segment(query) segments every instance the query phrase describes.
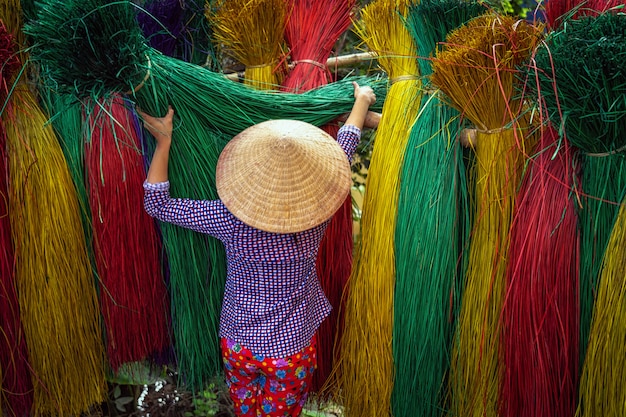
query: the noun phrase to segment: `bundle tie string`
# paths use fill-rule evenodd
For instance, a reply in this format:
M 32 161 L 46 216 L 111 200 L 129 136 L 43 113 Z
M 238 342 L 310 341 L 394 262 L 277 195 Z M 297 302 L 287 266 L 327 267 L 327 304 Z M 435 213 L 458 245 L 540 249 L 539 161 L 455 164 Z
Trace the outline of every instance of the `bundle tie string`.
M 483 134 L 493 134 L 503 132 L 503 131 L 512 129 L 512 127 L 499 127 L 501 128 L 489 129 L 476 129 L 476 132 Z
M 585 155 L 592 157 L 605 157 L 617 154 L 626 150 L 626 145 L 623 146 L 610 152 L 598 153 L 585 153 Z
M 124 94 L 128 95 L 136 93 L 143 87 L 151 75 L 151 62 L 150 57 L 146 55 L 147 63 L 147 68 L 146 73 L 143 79 L 133 90 L 129 90 L 124 93 Z
M 298 60 L 292 61 L 292 63 L 295 67 L 296 64 L 303 63 L 307 63 L 318 67 L 324 70 L 326 70 L 326 65 L 323 64 L 317 61 L 309 59 L 301 59 L 303 60 Z
M 418 80 L 422 79 L 418 76 L 412 75 L 402 75 L 404 76 L 399 76 L 392 79 L 391 78 L 390 84 L 392 85 L 398 82 L 405 81 L 414 80 Z
M 271 62 L 270 63 L 254 65 L 246 65 L 246 68 L 252 69 L 257 68 L 261 68 L 273 66 L 278 62 L 275 60 Z

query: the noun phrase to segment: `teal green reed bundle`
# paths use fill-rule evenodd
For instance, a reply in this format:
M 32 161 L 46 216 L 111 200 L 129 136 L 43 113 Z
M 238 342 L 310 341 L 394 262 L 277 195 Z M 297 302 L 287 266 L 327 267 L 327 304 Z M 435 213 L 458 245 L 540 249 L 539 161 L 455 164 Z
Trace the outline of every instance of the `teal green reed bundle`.
M 397 417 L 433 417 L 442 415 L 445 409 L 446 377 L 449 366 L 455 312 L 458 308 L 462 286 L 464 242 L 468 239 L 469 224 L 463 151 L 457 140 L 462 124 L 457 110 L 445 104 L 439 91 L 432 90 L 426 80 L 421 109 L 411 131 L 404 158 L 395 238 L 396 252 L 396 283 L 394 297 L 393 347 L 395 370 L 395 381 L 392 396 L 393 415 Z M 444 41 L 448 32 L 485 11 L 484 7 L 473 1 L 445 0 L 423 0 L 418 4 L 411 5 L 405 22 L 418 47 L 420 72 L 426 77 L 432 73 L 430 58 L 434 55 L 439 43 Z
M 24 28 L 34 42 L 31 51 L 32 59 L 48 69 L 54 90 L 79 98 L 96 100 L 116 92 L 125 93 L 149 114 L 162 115 L 170 104 L 176 111 L 173 145 L 170 156 L 171 192 L 173 196 L 207 199 L 217 198 L 214 174 L 219 153 L 230 138 L 251 125 L 265 120 L 283 118 L 302 120 L 320 126 L 351 110 L 353 100 L 353 87 L 349 78 L 303 94 L 291 94 L 259 91 L 229 80 L 220 74 L 199 66 L 166 56 L 147 46 L 135 19 L 136 7 L 131 1 L 63 0 L 43 0 L 36 16 Z M 194 390 L 203 389 L 221 369 L 219 349 L 218 326 L 225 275 L 225 257 L 221 243 L 214 239 L 189 230 L 163 224 L 162 229 L 169 276 L 175 352 L 182 381 Z M 358 76 L 357 81 L 371 85 L 379 98 L 378 110 L 384 101 L 386 82 Z
M 582 168 L 579 222 L 581 230 L 580 267 L 580 352 L 581 364 L 585 355 L 601 263 L 621 202 L 626 194 L 626 110 L 626 14 L 605 13 L 594 17 L 586 17 L 570 21 L 560 30 L 550 34 L 538 50 L 535 59 L 539 72 L 539 95 L 546 103 L 551 113 L 550 117 L 570 142 L 579 149 L 579 158 Z

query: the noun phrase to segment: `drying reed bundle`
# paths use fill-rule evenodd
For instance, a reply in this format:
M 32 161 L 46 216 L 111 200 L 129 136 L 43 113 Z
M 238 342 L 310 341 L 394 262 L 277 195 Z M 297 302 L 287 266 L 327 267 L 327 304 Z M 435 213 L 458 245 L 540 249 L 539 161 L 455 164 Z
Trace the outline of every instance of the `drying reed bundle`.
M 183 20 L 183 3 L 179 0 L 148 0 L 142 5 L 143 9 L 137 15 L 137 19 L 144 35 L 151 47 L 168 56 L 176 56 L 182 59 L 177 53 L 179 43 L 185 29 L 185 23 Z
M 167 291 L 160 258 L 161 240 L 155 222 L 143 209 L 143 196 L 140 191 L 146 174 L 139 139 L 134 120 L 121 96 L 112 96 L 109 100 L 100 102 L 87 109 L 88 136 L 85 153 L 85 167 L 92 218 L 95 257 L 100 287 L 100 306 L 103 319 L 108 362 L 114 372 L 124 363 L 144 360 L 152 354 L 164 352 L 170 346 L 168 333 L 170 311 Z
M 214 48 L 212 37 L 213 30 L 206 16 L 205 2 L 201 0 L 147 0 L 143 5 L 143 10 L 138 13 L 137 18 L 141 28 L 150 46 L 166 55 L 178 58 L 184 61 L 202 65 L 207 65 L 212 69 L 218 69 L 219 65 Z M 213 1 L 206 1 L 206 8 L 210 8 Z
M 75 101 L 71 96 L 55 94 L 51 88 L 39 88 L 41 101 L 46 113 L 51 115 L 50 120 L 62 149 L 75 186 L 80 208 L 82 223 L 89 254 L 92 261 L 92 268 L 96 274 L 95 260 L 93 256 L 93 230 L 91 222 L 91 213 L 88 194 L 85 182 L 85 157 L 83 113 L 83 102 Z
M 2 116 L 7 132 L 10 173 L 9 191 L 10 215 L 15 253 L 16 280 L 22 321 L 29 353 L 29 361 L 34 374 L 34 415 L 75 415 L 87 410 L 92 404 L 101 402 L 106 396 L 103 361 L 104 357 L 96 293 L 80 219 L 79 207 L 75 189 L 62 152 L 51 127 L 44 127 L 47 120 L 27 86 L 21 82 L 14 91 L 8 106 Z
M 208 199 L 218 198 L 215 188 L 215 167 L 222 148 L 231 137 L 253 124 L 270 119 L 288 118 L 302 120 L 319 126 L 350 110 L 353 103 L 353 87 L 349 79 L 302 94 L 291 94 L 262 91 L 226 79 L 219 73 L 161 54 L 147 46 L 136 21 L 135 7 L 132 2 L 92 0 L 45 0 L 36 18 L 24 28 L 33 38 L 34 44 L 32 50 L 34 59 L 47 69 L 57 91 L 79 97 L 103 98 L 114 92 L 128 92 L 141 108 L 151 114 L 162 115 L 170 103 L 176 110 L 176 124 L 170 162 L 171 192 L 173 196 Z M 180 376 L 190 389 L 203 389 L 222 368 L 219 350 L 218 327 L 225 274 L 225 257 L 221 243 L 215 239 L 168 224 L 162 224 L 162 234 L 168 258 L 173 331 Z M 385 97 L 385 83 L 372 83 L 381 100 Z M 81 50 L 80 56 L 72 52 Z
M 524 105 L 516 90 L 518 68 L 527 60 L 540 37 L 540 29 L 513 17 L 488 14 L 476 18 L 449 34 L 443 50 L 438 52 L 433 62 L 432 82 L 445 93 L 450 103 L 462 112 L 478 129 L 476 137 L 475 162 L 471 176 L 474 182 L 473 207 L 474 226 L 472 231 L 466 279 L 454 341 L 450 374 L 451 396 L 451 415 L 476 416 L 496 416 L 498 412 L 498 389 L 502 373 L 500 358 L 500 315 L 505 286 L 505 272 L 508 244 L 508 233 L 513 212 L 515 193 L 519 184 L 526 146 L 523 135 L 528 126 L 518 122 Z
M 356 0 L 325 0 L 321 2 L 313 2 L 309 0 L 289 0 L 288 7 L 289 12 L 285 29 L 284 36 L 288 46 L 291 63 L 293 67 L 286 76 L 283 82 L 283 90 L 297 92 L 306 91 L 326 84 L 332 81 L 332 76 L 326 64 L 338 39 L 351 25 L 353 9 L 356 5 Z
M 623 370 L 625 365 L 624 344 L 626 337 L 626 283 L 625 276 L 626 266 L 624 252 L 626 245 L 626 202 L 622 202 L 618 216 L 605 251 L 597 293 L 596 303 L 590 333 L 587 353 L 581 375 L 579 408 L 576 415 L 580 417 L 598 416 L 615 417 L 626 415 L 626 380 Z
M 316 88 L 331 82 L 332 76 L 326 64 L 337 40 L 352 24 L 352 11 L 356 4 L 355 0 L 327 0 L 315 2 L 308 0 L 290 0 L 287 5 L 289 12 L 285 29 L 285 39 L 290 51 L 292 68 L 283 81 L 282 90 L 298 93 Z M 321 286 L 333 308 L 329 317 L 322 322 L 317 334 L 317 369 L 313 376 L 312 389 L 320 395 L 324 384 L 330 375 L 334 365 L 334 352 L 335 340 L 340 340 L 343 329 L 338 315 L 341 310 L 342 298 L 352 268 L 353 234 L 352 205 L 351 196 L 347 196 L 344 203 L 331 219 L 320 246 L 317 259 L 317 271 Z M 321 127 L 335 138 L 339 127 L 334 122 Z
M 545 47 L 538 49 L 537 66 L 543 70 L 540 74 L 542 93 L 554 117 L 561 125 L 571 143 L 579 148 L 582 168 L 582 208 L 579 214 L 581 228 L 580 296 L 581 308 L 580 343 L 581 355 L 584 359 L 580 387 L 579 415 L 604 415 L 615 416 L 624 414 L 624 379 L 614 371 L 623 361 L 624 352 L 623 335 L 623 280 L 625 270 L 622 259 L 614 254 L 623 249 L 623 230 L 620 207 L 626 194 L 626 167 L 624 163 L 625 142 L 623 136 L 626 118 L 624 73 L 626 52 L 624 37 L 626 16 L 622 14 L 604 13 L 594 17 L 587 17 L 572 21 L 561 31 L 552 33 L 547 39 Z M 608 361 L 609 367 L 599 361 Z
M 32 399 L 32 385 L 27 360 L 27 350 L 20 318 L 14 271 L 14 250 L 11 238 L 11 226 L 9 214 L 8 187 L 8 162 L 6 150 L 6 133 L 0 119 L 0 410 L 6 410 L 8 417 L 29 415 Z M 13 37 L 0 21 L 0 114 L 2 113 L 11 88 L 13 79 L 20 69 L 20 63 L 16 56 L 16 45 Z
M 460 298 L 460 277 L 463 271 L 459 266 L 469 221 L 465 199 L 467 193 L 462 149 L 456 139 L 462 126 L 458 111 L 442 102 L 439 92 L 426 85 L 425 95 L 416 121 L 412 128 L 404 157 L 395 234 L 396 280 L 394 297 L 393 352 L 395 367 L 395 379 L 392 397 L 393 415 L 397 417 L 440 416 L 445 408 L 445 378 L 449 368 L 451 338 L 453 331 L 455 310 Z M 409 8 L 406 24 L 418 48 L 420 73 L 426 78 L 432 71 L 431 62 L 439 43 L 445 40 L 447 33 L 486 11 L 483 6 L 474 1 L 467 2 L 456 0 L 422 0 Z
M 576 13 L 582 4 L 586 3 L 587 0 L 550 0 L 543 6 L 544 10 L 546 24 L 551 29 L 556 30 L 562 27 L 562 25 Z
M 286 63 L 283 49 L 284 35 L 287 13 L 287 0 L 224 0 L 216 5 L 215 11 L 207 13 L 207 18 L 211 21 L 214 28 L 214 40 L 223 53 L 231 55 L 246 67 L 244 83 L 258 89 L 266 90 L 278 88 L 284 77 L 286 70 Z
M 586 16 L 594 16 L 612 10 L 620 10 L 626 2 L 623 0 L 550 0 L 543 6 L 548 27 L 554 30 L 558 30 L 562 28 L 565 23 L 569 20 L 575 19 Z
M 394 235 L 402 162 L 411 127 L 419 110 L 421 83 L 418 76 L 415 46 L 403 21 L 408 11 L 409 1 L 377 0 L 362 9 L 362 19 L 356 27 L 357 33 L 372 51 L 378 54 L 379 63 L 389 76 L 391 83 L 378 128 L 367 179 L 367 190 L 364 198 L 361 222 L 361 239 L 356 250 L 346 303 L 345 324 L 340 353 L 338 387 L 344 397 L 343 403 L 349 416 L 385 416 L 390 414 L 394 374 L 392 353 L 393 295 L 395 276 Z
M 573 167 L 573 149 L 565 142 L 560 142 L 558 134 L 551 125 L 547 124 L 540 128 L 540 139 L 531 158 L 516 199 L 508 253 L 506 297 L 504 301 L 502 342 L 504 354 L 503 359 L 505 370 L 501 390 L 501 417 L 574 416 L 579 365 L 578 352 L 579 315 L 578 290 L 579 240 L 575 195 L 577 172 Z
M 598 290 L 598 278 L 603 255 L 619 210 L 619 204 L 626 194 L 626 167 L 624 159 L 624 151 L 626 144 L 623 133 L 626 121 L 624 96 L 626 92 L 626 86 L 624 82 L 626 49 L 624 39 L 626 16 L 622 14 L 606 13 L 593 17 L 587 17 L 570 21 L 564 29 L 550 34 L 535 56 L 541 94 L 547 105 L 552 119 L 567 135 L 567 139 L 580 150 L 582 199 L 579 219 L 581 240 L 580 255 L 580 347 L 581 363 L 585 354 L 589 329 L 594 308 L 594 295 Z
M 574 164 L 574 153 L 569 141 L 563 141 L 549 123 L 541 129 L 542 136 L 519 192 L 510 240 L 507 297 L 504 307 L 504 328 L 503 337 L 506 372 L 501 394 L 504 416 L 573 415 L 575 411 L 579 364 L 579 303 L 578 286 L 580 255 L 575 195 L 580 188 L 578 164 Z M 592 2 L 568 2 L 550 1 L 546 7 L 546 19 L 553 28 L 570 19 L 594 12 Z M 536 75 L 534 68 L 530 68 L 529 78 L 534 79 Z M 537 96 L 540 100 L 544 94 L 538 84 Z M 542 119 L 547 118 L 542 105 L 539 109 Z M 609 3 L 603 2 L 597 9 L 605 7 Z
M 20 0 L 5 0 L 0 3 L 0 21 L 5 28 L 7 33 L 11 34 L 17 47 L 17 52 L 20 57 L 20 61 L 25 62 L 24 57 L 20 55 L 24 52 L 21 48 L 25 45 L 25 37 L 22 31 L 23 24 L 22 15 L 22 10 Z

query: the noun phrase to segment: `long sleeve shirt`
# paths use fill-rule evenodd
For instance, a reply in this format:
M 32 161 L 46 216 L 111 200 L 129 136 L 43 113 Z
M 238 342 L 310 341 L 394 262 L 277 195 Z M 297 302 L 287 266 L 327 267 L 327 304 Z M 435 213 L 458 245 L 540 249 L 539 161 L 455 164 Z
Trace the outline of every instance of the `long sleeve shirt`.
M 144 205 L 148 214 L 160 220 L 216 237 L 224 244 L 227 258 L 227 274 L 221 314 L 219 335 L 242 344 L 253 352 L 268 357 L 286 357 L 304 348 L 310 341 L 320 324 L 330 313 L 331 307 L 320 285 L 316 271 L 316 261 L 318 250 L 329 220 L 311 229 L 302 232 L 282 234 L 266 232 L 249 226 L 235 217 L 220 200 L 197 200 L 169 197 L 169 182 L 152 184 L 144 182 Z M 360 140 L 361 130 L 351 125 L 344 125 L 338 132 L 337 140 L 350 161 Z

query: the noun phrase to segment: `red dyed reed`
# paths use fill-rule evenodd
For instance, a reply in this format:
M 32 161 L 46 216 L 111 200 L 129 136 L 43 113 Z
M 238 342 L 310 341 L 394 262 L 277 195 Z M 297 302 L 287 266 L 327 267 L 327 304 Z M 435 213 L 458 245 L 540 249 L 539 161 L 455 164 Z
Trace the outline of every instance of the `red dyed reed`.
M 161 261 L 161 243 L 156 225 L 143 208 L 143 182 L 146 176 L 139 138 L 132 116 L 120 97 L 114 97 L 111 102 L 98 104 L 89 118 L 90 130 L 90 141 L 86 144 L 85 165 L 94 236 L 94 251 L 100 284 L 100 306 L 105 325 L 105 335 L 109 364 L 115 371 L 126 362 L 145 360 L 149 355 L 162 352 L 170 346 L 169 327 L 169 301 Z
M 285 30 L 285 39 L 290 48 L 291 61 L 294 66 L 283 81 L 282 90 L 299 93 L 324 85 L 332 81 L 332 72 L 325 66 L 337 40 L 350 26 L 352 11 L 356 4 L 355 0 L 327 0 L 322 3 L 309 0 L 290 0 L 288 18 Z M 342 327 L 339 314 L 341 310 L 342 296 L 351 272 L 353 255 L 353 241 L 352 206 L 351 197 L 349 196 L 331 220 L 321 244 L 317 260 L 317 271 L 321 285 L 333 308 L 330 315 L 322 324 L 317 333 L 317 351 L 318 367 L 313 377 L 312 390 L 319 393 L 334 368 L 334 347 L 336 340 L 341 337 Z M 329 124 L 321 128 L 336 138 L 338 125 Z
M 578 381 L 579 300 L 578 289 L 579 240 L 575 202 L 572 166 L 572 150 L 566 144 L 557 151 L 558 133 L 549 126 L 543 132 L 516 199 L 514 218 L 511 226 L 506 294 L 503 306 L 503 326 L 502 339 L 505 369 L 501 390 L 501 417 L 513 417 L 574 416 Z
M 15 284 L 14 267 L 14 253 L 11 235 L 11 226 L 9 216 L 8 191 L 8 157 L 6 151 L 6 134 L 0 120 L 0 368 L 2 379 L 0 386 L 0 406 L 10 417 L 29 415 L 33 400 L 31 375 L 28 363 L 28 354 L 20 318 L 18 301 Z M 0 21 L 0 110 L 4 107 L 5 102 L 8 98 L 11 80 L 19 70 L 20 63 L 15 53 L 16 47 L 13 37 L 7 30 L 5 26 Z
M 626 0 L 549 0 L 544 7 L 545 12 L 546 22 L 551 29 L 555 30 L 562 26 L 565 20 L 578 18 L 585 16 L 591 16 L 608 11 L 613 8 L 617 11 L 626 11 L 626 9 L 616 7 L 622 5 L 626 5 Z

